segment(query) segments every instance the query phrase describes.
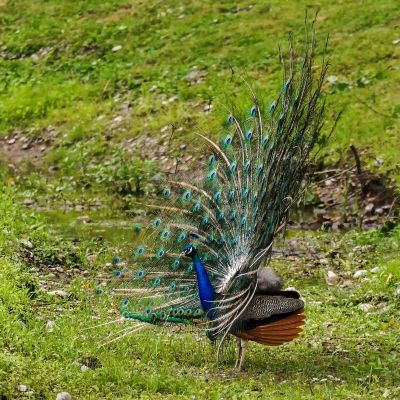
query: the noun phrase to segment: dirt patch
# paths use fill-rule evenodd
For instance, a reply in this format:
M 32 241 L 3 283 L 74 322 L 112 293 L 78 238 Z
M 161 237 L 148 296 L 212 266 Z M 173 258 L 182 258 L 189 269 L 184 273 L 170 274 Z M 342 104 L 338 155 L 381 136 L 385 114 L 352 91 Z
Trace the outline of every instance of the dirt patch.
M 389 178 L 366 170 L 361 170 L 359 163 L 358 165 L 315 172 L 313 177 L 312 188 L 309 193 L 311 198 L 306 206 L 309 218 L 299 224 L 301 227 L 314 229 L 325 228 L 337 231 L 354 227 L 364 228 L 371 228 L 384 223 L 388 220 L 394 220 L 398 222 L 400 201 L 395 191 L 395 185 Z
M 0 156 L 11 168 L 16 169 L 18 165 L 24 162 L 33 165 L 37 165 L 42 158 L 47 152 L 56 135 L 55 129 L 53 126 L 48 126 L 40 135 L 34 136 L 26 131 L 16 131 L 5 137 L 0 139 Z

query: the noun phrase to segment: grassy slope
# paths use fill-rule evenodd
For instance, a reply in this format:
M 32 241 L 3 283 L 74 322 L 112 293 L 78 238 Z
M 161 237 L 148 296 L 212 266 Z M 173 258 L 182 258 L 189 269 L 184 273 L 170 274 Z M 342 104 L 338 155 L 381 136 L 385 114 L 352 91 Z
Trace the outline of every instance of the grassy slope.
M 74 295 L 68 301 L 31 288 L 52 277 L 36 277 L 20 254 L 21 239 L 29 239 L 39 260 L 53 260 L 63 253 L 63 268 L 72 269 L 76 262 L 90 269 L 84 256 L 99 248 L 94 241 L 84 240 L 77 247 L 53 237 L 42 219 L 24 211 L 17 200 L 21 195 L 41 189 L 44 181 L 40 175 L 31 175 L 28 187 L 8 188 L 0 185 L 0 327 L 0 393 L 10 398 L 27 397 L 16 390 L 18 384 L 26 384 L 35 390 L 34 398 L 54 398 L 57 391 L 67 390 L 77 398 L 201 398 L 268 398 L 277 399 L 380 398 L 388 389 L 389 399 L 399 396 L 399 317 L 399 297 L 392 296 L 399 282 L 398 244 L 400 236 L 398 228 L 389 234 L 350 232 L 342 237 L 320 233 L 305 239 L 319 248 L 325 261 L 320 265 L 301 260 L 290 264 L 277 261 L 279 269 L 289 281 L 301 290 L 308 302 L 308 322 L 303 339 L 275 350 L 251 345 L 245 374 L 237 374 L 229 368 L 233 360 L 233 350 L 224 354 L 220 366 L 215 365 L 215 349 L 198 335 L 148 331 L 109 347 L 98 348 L 110 330 L 100 328 L 87 334 L 83 331 L 94 306 L 103 314 L 109 307 L 90 298 L 87 288 L 91 280 L 77 276 L 67 290 Z M 230 67 L 256 81 L 260 92 L 275 93 L 279 76 L 279 65 L 276 55 L 277 43 L 285 44 L 289 30 L 302 31 L 305 2 L 225 2 L 221 5 L 214 2 L 8 1 L 0 10 L 1 30 L 0 87 L 0 136 L 21 130 L 31 135 L 46 135 L 46 128 L 53 124 L 56 134 L 53 145 L 37 168 L 59 163 L 60 175 L 76 177 L 77 167 L 93 157 L 108 158 L 122 140 L 144 134 L 158 136 L 160 128 L 172 123 L 185 127 L 178 140 L 190 141 L 192 127 L 204 119 L 203 107 L 210 98 L 226 103 L 226 93 L 244 93 L 239 81 L 230 82 Z M 327 85 L 330 123 L 336 112 L 344 107 L 345 111 L 329 149 L 329 159 L 336 159 L 353 143 L 372 157 L 385 157 L 381 169 L 398 179 L 399 89 L 399 44 L 395 45 L 399 11 L 396 1 L 320 3 L 319 38 L 330 32 L 331 75 L 339 77 L 335 84 Z M 328 269 L 334 269 L 344 278 L 365 261 L 367 270 L 379 265 L 380 272 L 346 290 L 328 287 L 323 279 Z M 104 367 L 81 372 L 79 358 L 88 355 L 98 357 Z M 192 86 L 185 77 L 194 66 L 206 71 L 205 81 Z M 113 250 L 106 246 L 92 270 L 101 267 Z M 368 314 L 361 310 L 358 303 L 371 303 L 374 307 Z M 58 183 L 49 180 L 45 190 L 55 192 Z M 134 104 L 130 112 L 124 111 L 126 102 Z M 300 268 L 305 264 L 310 276 L 304 276 Z M 47 323 L 56 320 L 52 333 Z M 116 127 L 113 119 L 123 117 Z
M 225 2 L 221 4 L 210 2 L 170 1 L 166 2 L 112 1 L 47 2 L 10 1 L 0 9 L 2 44 L 0 100 L 0 124 L 2 135 L 22 127 L 37 135 L 50 125 L 56 126 L 58 148 L 47 155 L 48 162 L 61 161 L 74 149 L 77 142 L 91 144 L 85 156 L 106 152 L 109 143 L 104 139 L 113 117 L 123 114 L 123 121 L 113 134 L 113 141 L 140 134 L 157 134 L 160 128 L 172 123 L 184 126 L 181 141 L 190 141 L 191 127 L 203 119 L 203 105 L 210 99 L 226 103 L 226 93 L 243 93 L 243 86 L 239 80 L 230 85 L 231 68 L 255 82 L 269 102 L 275 95 L 279 81 L 278 44 L 286 46 L 288 32 L 302 33 L 304 10 L 311 5 L 306 2 Z M 329 148 L 330 159 L 346 153 L 350 142 L 364 149 L 369 156 L 364 159 L 372 165 L 373 157 L 384 157 L 383 170 L 398 168 L 399 156 L 395 148 L 399 143 L 399 48 L 395 28 L 399 22 L 398 1 L 388 1 L 342 2 L 322 2 L 317 34 L 322 42 L 329 32 L 331 38 L 329 50 L 332 66 L 329 74 L 338 79 L 326 88 L 330 93 L 328 123 L 340 109 L 346 110 Z M 195 67 L 206 72 L 204 82 L 192 86 L 185 77 Z M 131 111 L 125 114 L 120 110 L 124 101 L 134 102 Z

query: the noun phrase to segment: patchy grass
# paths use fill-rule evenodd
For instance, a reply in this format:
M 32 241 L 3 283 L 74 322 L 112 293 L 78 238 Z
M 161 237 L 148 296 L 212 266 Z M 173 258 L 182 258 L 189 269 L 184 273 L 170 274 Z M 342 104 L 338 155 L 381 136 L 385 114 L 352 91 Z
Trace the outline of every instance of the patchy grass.
M 51 150 L 38 166 L 59 165 L 62 176 L 72 174 L 64 165 L 75 166 L 69 155 L 80 144 L 86 147 L 86 160 L 108 159 L 108 141 L 118 144 L 125 139 L 158 134 L 163 127 L 174 124 L 183 129 L 177 136 L 177 143 L 192 143 L 194 126 L 204 123 L 204 114 L 208 104 L 229 104 L 231 97 L 246 98 L 244 86 L 238 76 L 244 76 L 256 86 L 267 102 L 274 98 L 280 81 L 280 68 L 277 53 L 278 43 L 285 49 L 289 32 L 294 31 L 301 44 L 305 9 L 312 15 L 316 9 L 305 2 L 228 2 L 223 3 L 179 1 L 158 2 L 94 1 L 52 2 L 9 1 L 0 10 L 2 29 L 0 104 L 0 135 L 9 135 L 21 129 L 32 135 L 45 135 L 45 129 L 54 125 L 57 133 Z M 325 1 L 319 4 L 318 37 L 321 43 L 330 35 L 329 56 L 332 64 L 326 89 L 328 95 L 328 125 L 341 109 L 344 113 L 326 153 L 328 163 L 336 162 L 347 155 L 349 145 L 354 144 L 362 154 L 362 161 L 369 167 L 374 167 L 374 158 L 380 158 L 379 172 L 389 172 L 396 180 L 398 175 L 399 87 L 400 78 L 398 69 L 399 45 L 395 29 L 399 12 L 398 2 L 394 1 L 366 1 L 361 8 L 358 2 L 348 2 L 344 5 Z M 217 136 L 219 123 L 208 116 L 207 127 Z M 140 144 L 136 144 L 136 154 L 140 154 Z M 184 152 L 196 152 L 192 146 Z
M 131 197 L 151 194 L 158 180 L 158 163 L 164 170 L 171 167 L 164 158 L 197 154 L 193 131 L 204 125 L 212 136 L 219 135 L 223 112 L 209 113 L 211 106 L 219 110 L 232 99 L 247 106 L 247 92 L 239 76 L 245 76 L 267 102 L 274 98 L 281 81 L 277 45 L 286 46 L 288 32 L 295 31 L 295 39 L 301 44 L 305 9 L 312 15 L 317 8 L 306 2 L 258 1 L 205 2 L 175 1 L 156 2 L 98 1 L 10 1 L 0 3 L 0 160 L 0 373 L 0 398 L 54 398 L 58 391 L 67 391 L 79 399 L 175 398 L 244 399 L 371 399 L 400 397 L 399 311 L 400 301 L 399 226 L 392 222 L 367 232 L 352 230 L 346 233 L 291 230 L 286 246 L 293 249 L 293 255 L 273 258 L 273 265 L 286 279 L 287 284 L 298 287 L 307 302 L 307 323 L 301 339 L 276 349 L 250 344 L 244 373 L 233 371 L 234 349 L 231 342 L 216 363 L 216 350 L 199 330 L 147 330 L 100 348 L 126 325 L 103 326 L 86 330 L 117 315 L 108 298 L 91 296 L 96 274 L 103 272 L 116 247 L 129 246 L 129 225 L 132 217 L 141 211 L 132 209 Z M 332 64 L 326 86 L 328 107 L 327 126 L 331 126 L 338 111 L 345 111 L 329 144 L 321 157 L 321 166 L 349 163 L 348 146 L 354 143 L 361 157 L 362 167 L 387 175 L 399 184 L 399 39 L 395 30 L 400 9 L 397 0 L 335 3 L 321 1 L 317 34 L 321 44 L 330 33 L 329 56 Z M 338 283 L 329 286 L 325 281 L 328 270 L 337 274 Z M 365 277 L 353 278 L 357 270 L 367 270 Z M 172 146 L 168 146 L 173 124 L 175 128 Z M 27 392 L 20 392 L 19 384 L 28 386 Z
M 273 265 L 286 277 L 288 285 L 296 285 L 306 299 L 308 320 L 304 333 L 299 340 L 280 348 L 268 348 L 254 344 L 250 344 L 244 372 L 238 373 L 232 369 L 234 354 L 233 344 L 227 346 L 217 365 L 215 354 L 216 350 L 201 332 L 192 329 L 181 331 L 151 328 L 114 343 L 99 347 L 127 326 L 115 325 L 85 330 L 109 319 L 110 306 L 107 297 L 92 297 L 92 276 L 78 273 L 69 281 L 65 281 L 65 273 L 57 276 L 38 274 L 36 266 L 48 264 L 49 255 L 72 248 L 66 239 L 63 246 L 48 233 L 42 218 L 23 212 L 13 201 L 13 194 L 3 188 L 1 195 L 2 211 L 0 217 L 1 229 L 0 316 L 1 322 L 0 391 L 6 399 L 24 395 L 18 392 L 18 385 L 27 385 L 36 398 L 53 398 L 58 391 L 67 390 L 76 398 L 222 398 L 317 398 L 370 399 L 386 396 L 393 398 L 399 395 L 399 329 L 399 262 L 398 258 L 400 230 L 396 228 L 363 232 L 352 231 L 342 236 L 325 233 L 291 232 L 288 245 L 300 252 L 298 256 L 273 260 Z M 105 240 L 99 257 L 90 264 L 83 258 L 79 264 L 94 272 L 110 257 L 115 245 Z M 88 241 L 84 228 L 74 233 L 81 241 L 76 253 L 89 254 L 97 249 L 95 233 Z M 339 285 L 329 286 L 324 281 L 328 270 L 334 270 L 340 278 Z M 29 262 L 21 250 L 28 242 L 32 242 L 31 251 L 36 254 L 36 263 Z M 367 276 L 361 279 L 352 278 L 354 272 L 361 268 L 368 270 Z M 63 270 L 73 269 L 76 263 L 66 256 Z M 61 287 L 66 296 L 54 293 L 54 286 L 64 280 Z M 311 261 L 307 255 L 305 248 L 315 253 Z M 350 280 L 352 285 L 343 287 L 344 280 Z

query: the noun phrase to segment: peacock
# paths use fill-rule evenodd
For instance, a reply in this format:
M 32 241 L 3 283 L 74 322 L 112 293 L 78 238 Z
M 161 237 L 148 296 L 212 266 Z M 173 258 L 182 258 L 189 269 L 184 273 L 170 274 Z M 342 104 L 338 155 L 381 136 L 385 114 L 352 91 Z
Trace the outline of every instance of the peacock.
M 316 47 L 315 28 L 307 33 L 304 53 L 300 56 L 295 53 L 292 38 L 286 55 L 281 55 L 283 82 L 274 100 L 267 107 L 248 85 L 250 104 L 248 111 L 233 107 L 227 114 L 219 140 L 213 140 L 203 132 L 198 132 L 190 146 L 200 152 L 201 160 L 197 161 L 195 173 L 189 176 L 177 170 L 166 177 L 153 201 L 139 203 L 146 211 L 146 218 L 136 221 L 132 229 L 133 244 L 128 257 L 119 255 L 114 258 L 112 292 L 117 300 L 123 319 L 132 323 L 123 335 L 130 334 L 150 324 L 168 327 L 175 324 L 204 326 L 209 339 L 221 345 L 229 335 L 236 336 L 238 344 L 238 355 L 235 367 L 242 368 L 247 340 L 274 347 L 289 342 L 299 336 L 305 321 L 304 302 L 296 290 L 284 290 L 282 280 L 276 272 L 266 266 L 270 260 L 274 238 L 285 230 L 291 206 L 297 202 L 302 194 L 307 170 L 313 158 L 313 149 L 323 136 L 325 100 L 320 96 L 328 65 L 324 55 L 320 65 L 314 65 Z

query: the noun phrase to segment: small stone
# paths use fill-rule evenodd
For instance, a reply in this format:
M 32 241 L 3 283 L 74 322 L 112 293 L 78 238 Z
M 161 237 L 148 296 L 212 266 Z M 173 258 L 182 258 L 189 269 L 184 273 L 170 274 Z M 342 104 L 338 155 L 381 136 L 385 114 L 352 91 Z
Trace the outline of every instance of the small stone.
M 81 216 L 80 215 L 77 219 L 82 222 L 85 223 L 89 223 L 91 222 L 91 218 L 89 216 L 85 215 Z
M 362 311 L 367 312 L 371 311 L 374 307 L 372 304 L 366 303 L 362 303 L 357 306 L 362 310 Z
M 380 268 L 378 267 L 373 267 L 375 268 L 371 269 L 371 272 L 375 274 L 379 272 L 380 270 Z
M 372 212 L 374 208 L 374 204 L 372 203 L 368 203 L 366 207 L 365 206 L 365 211 L 368 212 Z
M 55 270 L 55 271 L 59 273 L 63 273 L 64 271 L 65 270 L 61 267 L 59 266 L 53 269 Z
M 349 289 L 354 287 L 354 285 L 352 281 L 350 280 L 344 280 L 341 286 L 343 288 L 347 288 Z
M 53 333 L 55 322 L 56 321 L 48 320 L 46 324 L 46 327 L 47 331 L 51 333 L 52 331 Z
M 32 206 L 30 205 L 34 204 L 34 200 L 32 199 L 27 198 L 29 199 L 25 199 L 23 203 L 24 203 L 25 206 Z
M 81 365 L 80 370 L 83 372 L 89 370 L 89 367 L 85 365 Z
M 32 243 L 33 242 L 28 241 L 30 240 L 25 239 L 21 239 L 20 242 L 24 247 L 28 249 L 32 249 L 34 247 Z
M 326 283 L 329 285 L 333 285 L 337 284 L 339 280 L 339 276 L 335 273 L 332 271 L 328 271 L 326 279 Z
M 21 392 L 27 392 L 29 389 L 30 388 L 26 385 L 21 384 L 19 385 L 18 386 L 18 390 Z
M 187 74 L 185 78 L 193 85 L 201 82 L 205 80 L 204 79 L 206 74 L 206 72 L 202 70 L 198 70 L 197 68 L 194 68 L 192 71 Z
M 178 96 L 176 95 L 173 96 L 168 99 L 168 101 L 169 103 L 174 102 L 178 100 Z
M 61 392 L 57 394 L 56 399 L 57 400 L 72 400 L 72 396 L 67 392 Z
M 88 255 L 86 258 L 88 262 L 93 262 L 97 260 L 98 259 L 98 255 L 96 254 L 91 254 L 93 255 Z
M 391 397 L 391 393 L 387 388 L 382 395 L 383 398 L 389 398 Z
M 9 140 L 8 141 L 7 143 L 11 145 L 15 143 L 17 141 L 15 140 L 17 139 L 13 138 Z
M 338 81 L 338 77 L 333 75 L 331 75 L 327 77 L 327 80 L 329 84 L 333 84 L 337 82 Z
M 113 47 L 111 51 L 114 52 L 116 52 L 122 49 L 122 46 L 121 45 L 117 45 Z
M 171 126 L 169 125 L 167 125 L 165 126 L 160 129 L 160 133 L 164 133 L 170 130 L 171 128 Z
M 394 291 L 394 296 L 400 296 L 400 287 L 398 288 Z
M 57 296 L 62 298 L 66 298 L 68 297 L 68 293 L 62 290 L 57 290 L 49 292 L 49 294 Z
M 365 277 L 367 275 L 368 271 L 366 270 L 359 270 L 355 272 L 353 276 L 354 278 L 358 278 Z

